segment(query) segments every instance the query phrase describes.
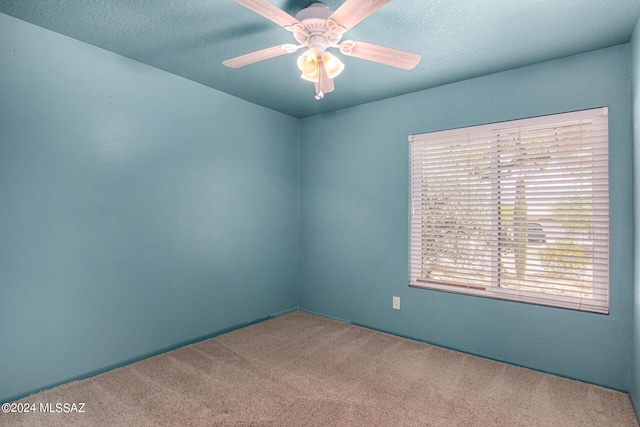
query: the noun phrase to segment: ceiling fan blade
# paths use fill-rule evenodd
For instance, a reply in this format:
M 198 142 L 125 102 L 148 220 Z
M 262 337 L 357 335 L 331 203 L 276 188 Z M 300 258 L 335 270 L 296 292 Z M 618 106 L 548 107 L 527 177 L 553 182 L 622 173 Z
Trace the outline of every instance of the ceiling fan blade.
M 359 41 L 346 40 L 339 45 L 340 52 L 348 56 L 351 56 L 407 70 L 411 70 L 415 68 L 422 58 L 418 55 L 413 53 Z
M 389 2 L 391 0 L 346 0 L 336 11 L 332 13 L 328 20 L 335 22 L 338 26 L 343 28 L 342 32 L 352 28 L 371 14 Z
M 317 95 L 317 99 L 319 99 L 323 98 L 325 94 L 332 92 L 335 90 L 335 86 L 333 80 L 334 79 L 327 79 L 321 87 L 319 83 L 314 83 L 314 86 L 317 94 L 322 93 L 322 95 Z
M 319 88 L 324 94 L 329 93 L 335 90 L 334 80 L 330 78 L 322 60 L 319 60 L 319 71 L 320 73 L 318 85 Z
M 265 0 L 234 0 L 238 3 L 258 14 L 259 14 L 285 28 L 292 31 L 294 24 L 301 24 L 297 19 Z
M 335 89 L 333 78 L 330 78 L 326 69 L 323 63 L 322 59 L 319 59 L 318 66 L 319 75 L 318 81 L 314 83 L 314 86 L 316 94 L 315 98 L 319 100 L 323 98 L 325 94 L 329 93 L 334 91 Z
M 238 68 L 264 60 L 290 53 L 294 53 L 300 47 L 292 44 L 284 44 L 282 45 L 276 46 L 253 52 L 247 54 L 223 61 L 223 65 L 224 65 L 230 68 Z

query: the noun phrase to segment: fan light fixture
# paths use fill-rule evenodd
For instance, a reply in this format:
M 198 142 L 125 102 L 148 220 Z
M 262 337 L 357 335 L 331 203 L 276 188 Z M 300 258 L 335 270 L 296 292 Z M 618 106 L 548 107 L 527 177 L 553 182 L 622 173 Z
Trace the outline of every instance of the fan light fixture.
M 391 0 L 347 0 L 334 12 L 321 2 L 312 3 L 293 17 L 265 0 L 234 0 L 238 3 L 276 23 L 292 33 L 298 44 L 284 44 L 254 52 L 224 61 L 224 65 L 233 68 L 245 66 L 259 61 L 294 52 L 303 47 L 309 48 L 297 59 L 297 65 L 302 73 L 301 78 L 314 84 L 317 99 L 322 99 L 325 94 L 334 91 L 334 80 L 346 67 L 339 59 L 327 51 L 328 48 L 337 48 L 343 54 L 407 70 L 415 68 L 420 61 L 420 56 L 412 53 L 364 42 L 348 40 L 341 42 L 343 34 Z
M 336 77 L 343 71 L 345 67 L 343 63 L 336 57 L 330 53 L 326 52 L 322 57 L 322 61 L 329 77 L 332 79 Z
M 328 77 L 332 79 L 338 76 L 344 69 L 344 64 L 336 57 L 327 51 L 319 58 L 315 49 L 311 48 L 298 57 L 297 62 L 298 67 L 302 73 L 300 78 L 311 82 L 318 83 L 320 76 L 320 67 L 324 67 Z
M 317 52 L 313 49 L 309 49 L 297 58 L 297 63 L 298 67 L 302 73 L 301 78 L 311 82 L 318 82 L 319 76 L 318 61 L 318 57 Z

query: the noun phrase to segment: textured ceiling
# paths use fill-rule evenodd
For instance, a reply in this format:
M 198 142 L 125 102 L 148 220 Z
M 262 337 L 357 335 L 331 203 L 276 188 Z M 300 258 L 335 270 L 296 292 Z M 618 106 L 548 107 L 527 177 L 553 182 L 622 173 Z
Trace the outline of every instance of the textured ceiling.
M 335 80 L 337 90 L 315 101 L 313 85 L 299 78 L 295 54 L 282 56 L 237 69 L 228 69 L 221 64 L 223 60 L 256 50 L 294 41 L 290 32 L 230 0 L 0 0 L 0 12 L 119 54 L 253 102 L 296 117 L 303 117 L 335 110 L 494 72 L 628 42 L 640 13 L 640 0 L 395 0 L 386 5 L 348 32 L 345 38 L 366 41 L 417 53 L 423 58 L 415 70 L 406 71 L 338 54 L 346 65 L 345 71 Z M 270 0 L 273 4 L 294 15 L 313 0 Z M 325 4 L 335 10 L 344 0 L 325 0 Z

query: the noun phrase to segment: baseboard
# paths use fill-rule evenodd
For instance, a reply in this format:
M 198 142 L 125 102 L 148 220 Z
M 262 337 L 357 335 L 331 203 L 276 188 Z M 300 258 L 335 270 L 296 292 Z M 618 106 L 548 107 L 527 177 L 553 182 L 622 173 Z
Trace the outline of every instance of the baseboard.
M 314 311 L 302 308 L 298 308 L 298 310 L 307 313 L 318 316 L 345 323 L 349 324 L 353 324 L 351 321 L 340 318 L 335 317 L 321 313 L 315 312 Z M 370 328 L 368 329 L 372 329 L 374 328 Z M 367 326 L 362 326 L 365 327 Z
M 117 363 L 85 373 L 35 389 L 10 397 L 3 402 L 10 402 L 22 399 L 39 392 L 46 390 L 71 382 L 85 379 L 122 367 L 135 363 L 139 361 L 165 353 L 182 347 L 200 342 L 209 339 L 249 326 L 274 318 L 288 314 L 299 310 L 298 306 L 271 314 L 265 317 L 258 318 L 250 321 L 240 323 L 191 339 L 179 342 L 179 343 L 154 351 Z
M 293 312 L 299 311 L 301 309 L 297 306 L 278 312 L 272 314 L 267 318 L 263 319 L 265 320 L 269 320 L 267 319 L 279 317 L 284 315 L 289 314 Z M 258 323 L 260 322 L 255 322 Z

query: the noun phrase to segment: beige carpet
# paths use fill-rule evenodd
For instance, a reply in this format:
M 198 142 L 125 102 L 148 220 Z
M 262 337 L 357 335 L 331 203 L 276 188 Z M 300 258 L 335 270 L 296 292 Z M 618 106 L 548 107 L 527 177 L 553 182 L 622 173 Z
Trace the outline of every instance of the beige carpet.
M 476 357 L 300 312 L 296 312 L 232 332 L 84 380 L 66 384 L 20 400 L 37 405 L 36 413 L 0 414 L 0 426 L 150 426 L 154 425 L 191 426 L 229 425 L 234 426 L 513 426 L 638 426 L 628 395 L 608 389 Z M 40 412 L 40 403 L 49 403 L 54 412 L 56 403 L 84 403 L 83 413 Z

